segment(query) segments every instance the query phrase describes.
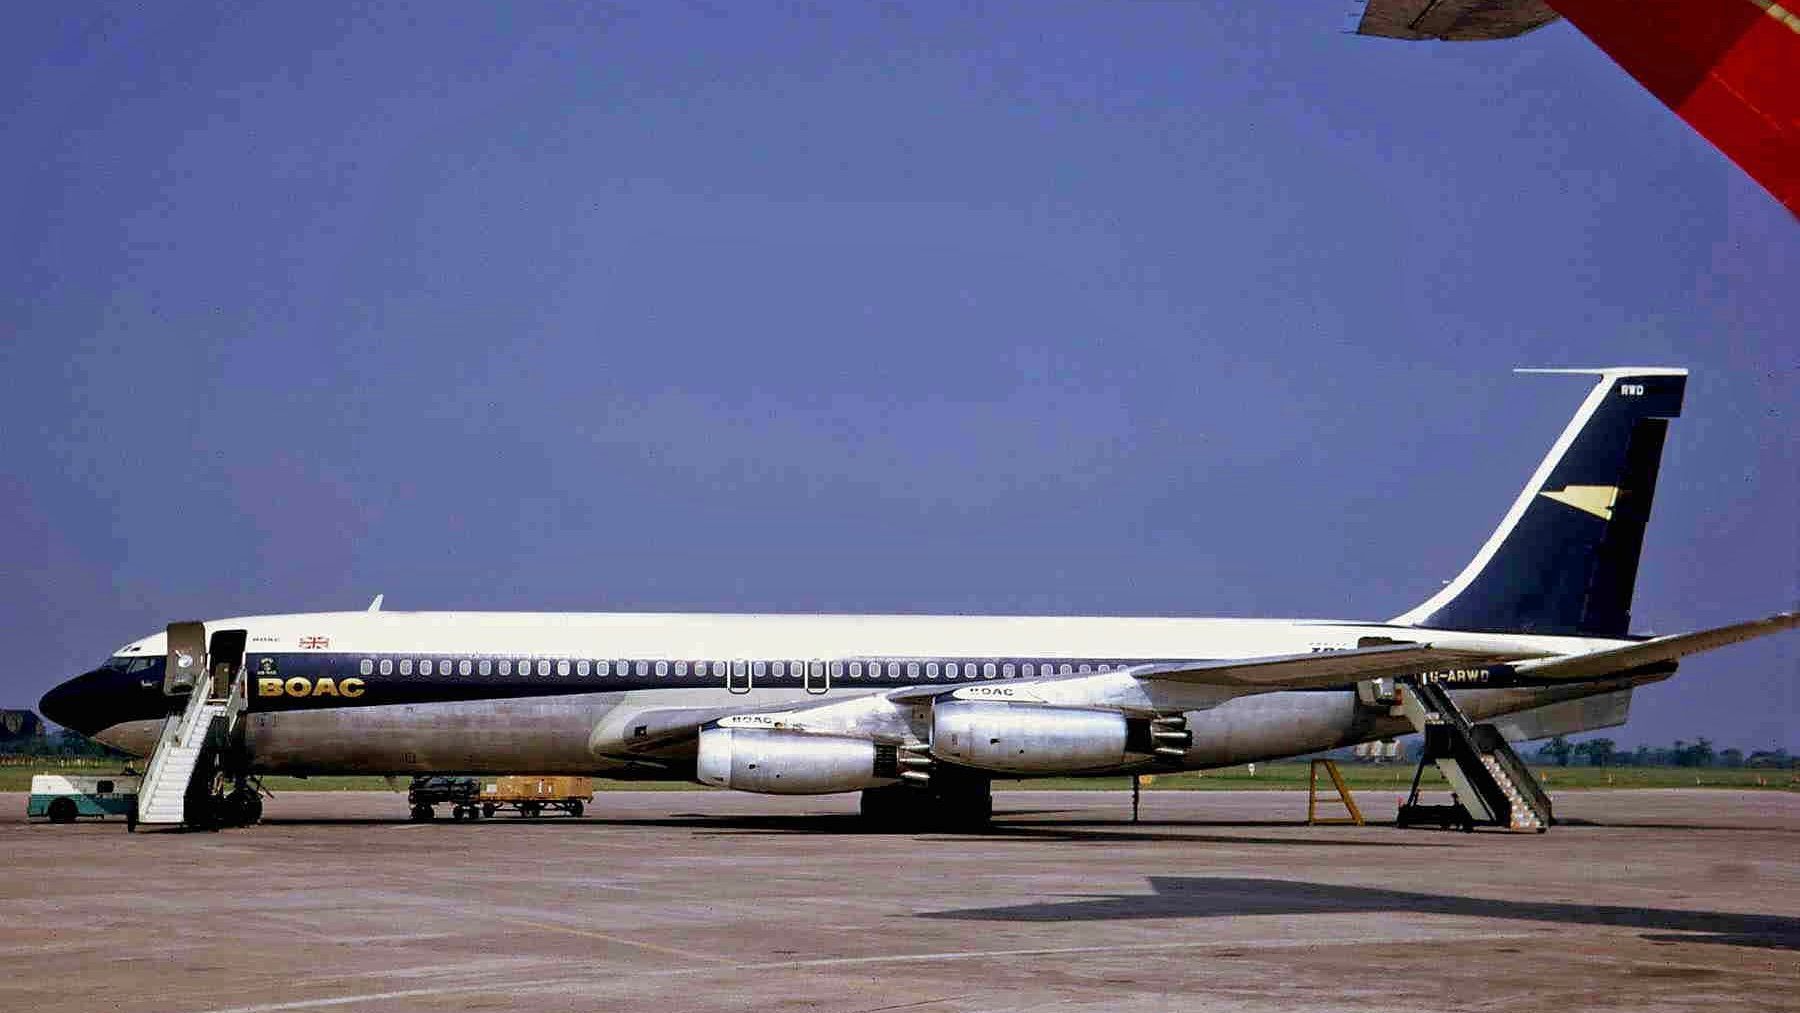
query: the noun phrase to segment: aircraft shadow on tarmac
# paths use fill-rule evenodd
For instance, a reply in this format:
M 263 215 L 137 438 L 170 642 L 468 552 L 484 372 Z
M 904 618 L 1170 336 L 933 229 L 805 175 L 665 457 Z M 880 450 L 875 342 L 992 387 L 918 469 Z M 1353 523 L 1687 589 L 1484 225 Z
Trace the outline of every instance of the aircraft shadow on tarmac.
M 505 816 L 460 822 L 439 818 L 434 824 L 466 831 L 483 829 L 620 828 L 661 828 L 690 830 L 699 834 L 725 836 L 766 835 L 957 836 L 993 842 L 1137 843 L 1244 844 L 1297 847 L 1455 847 L 1450 835 L 1410 834 L 1387 840 L 1346 840 L 1339 835 L 1285 836 L 1205 832 L 1264 828 L 1303 829 L 1305 821 L 1230 820 L 1145 820 L 1135 825 L 1126 820 L 1053 819 L 1061 810 L 1007 810 L 987 830 L 971 831 L 871 827 L 856 813 L 802 814 L 711 814 L 695 812 L 643 818 L 555 817 L 527 820 Z M 265 826 L 407 824 L 409 818 L 264 817 Z M 1026 816 L 1050 816 L 1050 822 L 1011 822 Z
M 1647 935 L 1649 940 L 1699 942 L 1788 950 L 1800 949 L 1800 918 L 1771 915 L 1447 896 L 1365 887 L 1269 879 L 1214 877 L 1149 877 L 1153 894 L 1108 895 L 1058 902 L 922 913 L 918 917 L 939 919 L 1034 922 L 1276 915 L 1398 913 L 1440 914 L 1654 930 L 1678 935 Z

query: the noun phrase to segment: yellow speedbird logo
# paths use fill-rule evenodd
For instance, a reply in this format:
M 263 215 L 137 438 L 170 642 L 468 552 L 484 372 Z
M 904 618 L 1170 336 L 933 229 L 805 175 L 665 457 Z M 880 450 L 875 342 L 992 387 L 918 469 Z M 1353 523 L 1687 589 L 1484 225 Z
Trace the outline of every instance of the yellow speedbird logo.
M 1560 490 L 1543 490 L 1540 495 L 1573 507 L 1608 521 L 1612 520 L 1612 511 L 1620 492 L 1619 487 L 1591 485 L 1569 485 Z

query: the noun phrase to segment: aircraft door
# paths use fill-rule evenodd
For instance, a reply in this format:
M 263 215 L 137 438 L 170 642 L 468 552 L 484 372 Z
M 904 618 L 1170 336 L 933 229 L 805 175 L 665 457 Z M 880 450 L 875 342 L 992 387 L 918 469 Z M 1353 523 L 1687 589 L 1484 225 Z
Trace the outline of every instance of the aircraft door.
M 830 682 L 830 674 L 825 661 L 815 660 L 808 663 L 805 670 L 804 686 L 807 692 L 814 695 L 823 694 L 829 690 Z M 838 663 L 832 663 L 834 667 Z
M 182 696 L 191 693 L 203 675 L 206 651 L 206 632 L 203 622 L 178 622 L 169 624 L 166 629 L 167 660 L 165 665 L 164 694 L 170 696 Z
M 243 663 L 248 631 L 241 629 L 215 631 L 211 636 L 208 660 L 212 699 L 222 699 L 229 696 L 232 685 Z
M 744 694 L 750 692 L 752 685 L 752 679 L 749 660 L 735 660 L 730 662 L 727 674 L 727 687 L 730 692 L 737 694 Z

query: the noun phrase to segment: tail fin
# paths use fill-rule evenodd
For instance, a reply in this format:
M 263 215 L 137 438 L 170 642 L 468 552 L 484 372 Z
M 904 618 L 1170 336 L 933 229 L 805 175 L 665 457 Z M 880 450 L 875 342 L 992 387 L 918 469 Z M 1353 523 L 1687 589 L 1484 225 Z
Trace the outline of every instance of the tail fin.
M 1628 632 L 1632 594 L 1669 418 L 1680 415 L 1687 374 L 1686 369 L 1618 367 L 1576 370 L 1522 370 L 1518 372 L 1594 374 L 1600 378 L 1491 536 L 1461 573 L 1433 597 L 1393 620 L 1396 624 L 1469 631 L 1621 636 Z

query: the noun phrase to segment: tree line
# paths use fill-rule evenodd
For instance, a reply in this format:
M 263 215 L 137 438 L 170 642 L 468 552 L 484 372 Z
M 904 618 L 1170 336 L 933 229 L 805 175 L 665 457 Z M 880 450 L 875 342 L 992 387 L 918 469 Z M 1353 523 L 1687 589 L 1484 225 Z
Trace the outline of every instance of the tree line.
M 1565 736 L 1557 736 L 1536 749 L 1534 760 L 1541 765 L 1612 767 L 1623 766 L 1644 767 L 1791 769 L 1796 766 L 1796 759 L 1784 748 L 1746 752 L 1736 747 L 1718 749 L 1706 736 L 1699 737 L 1691 742 L 1678 739 L 1669 747 L 1638 746 L 1634 749 L 1620 749 L 1612 738 L 1596 738 L 1571 744 Z

